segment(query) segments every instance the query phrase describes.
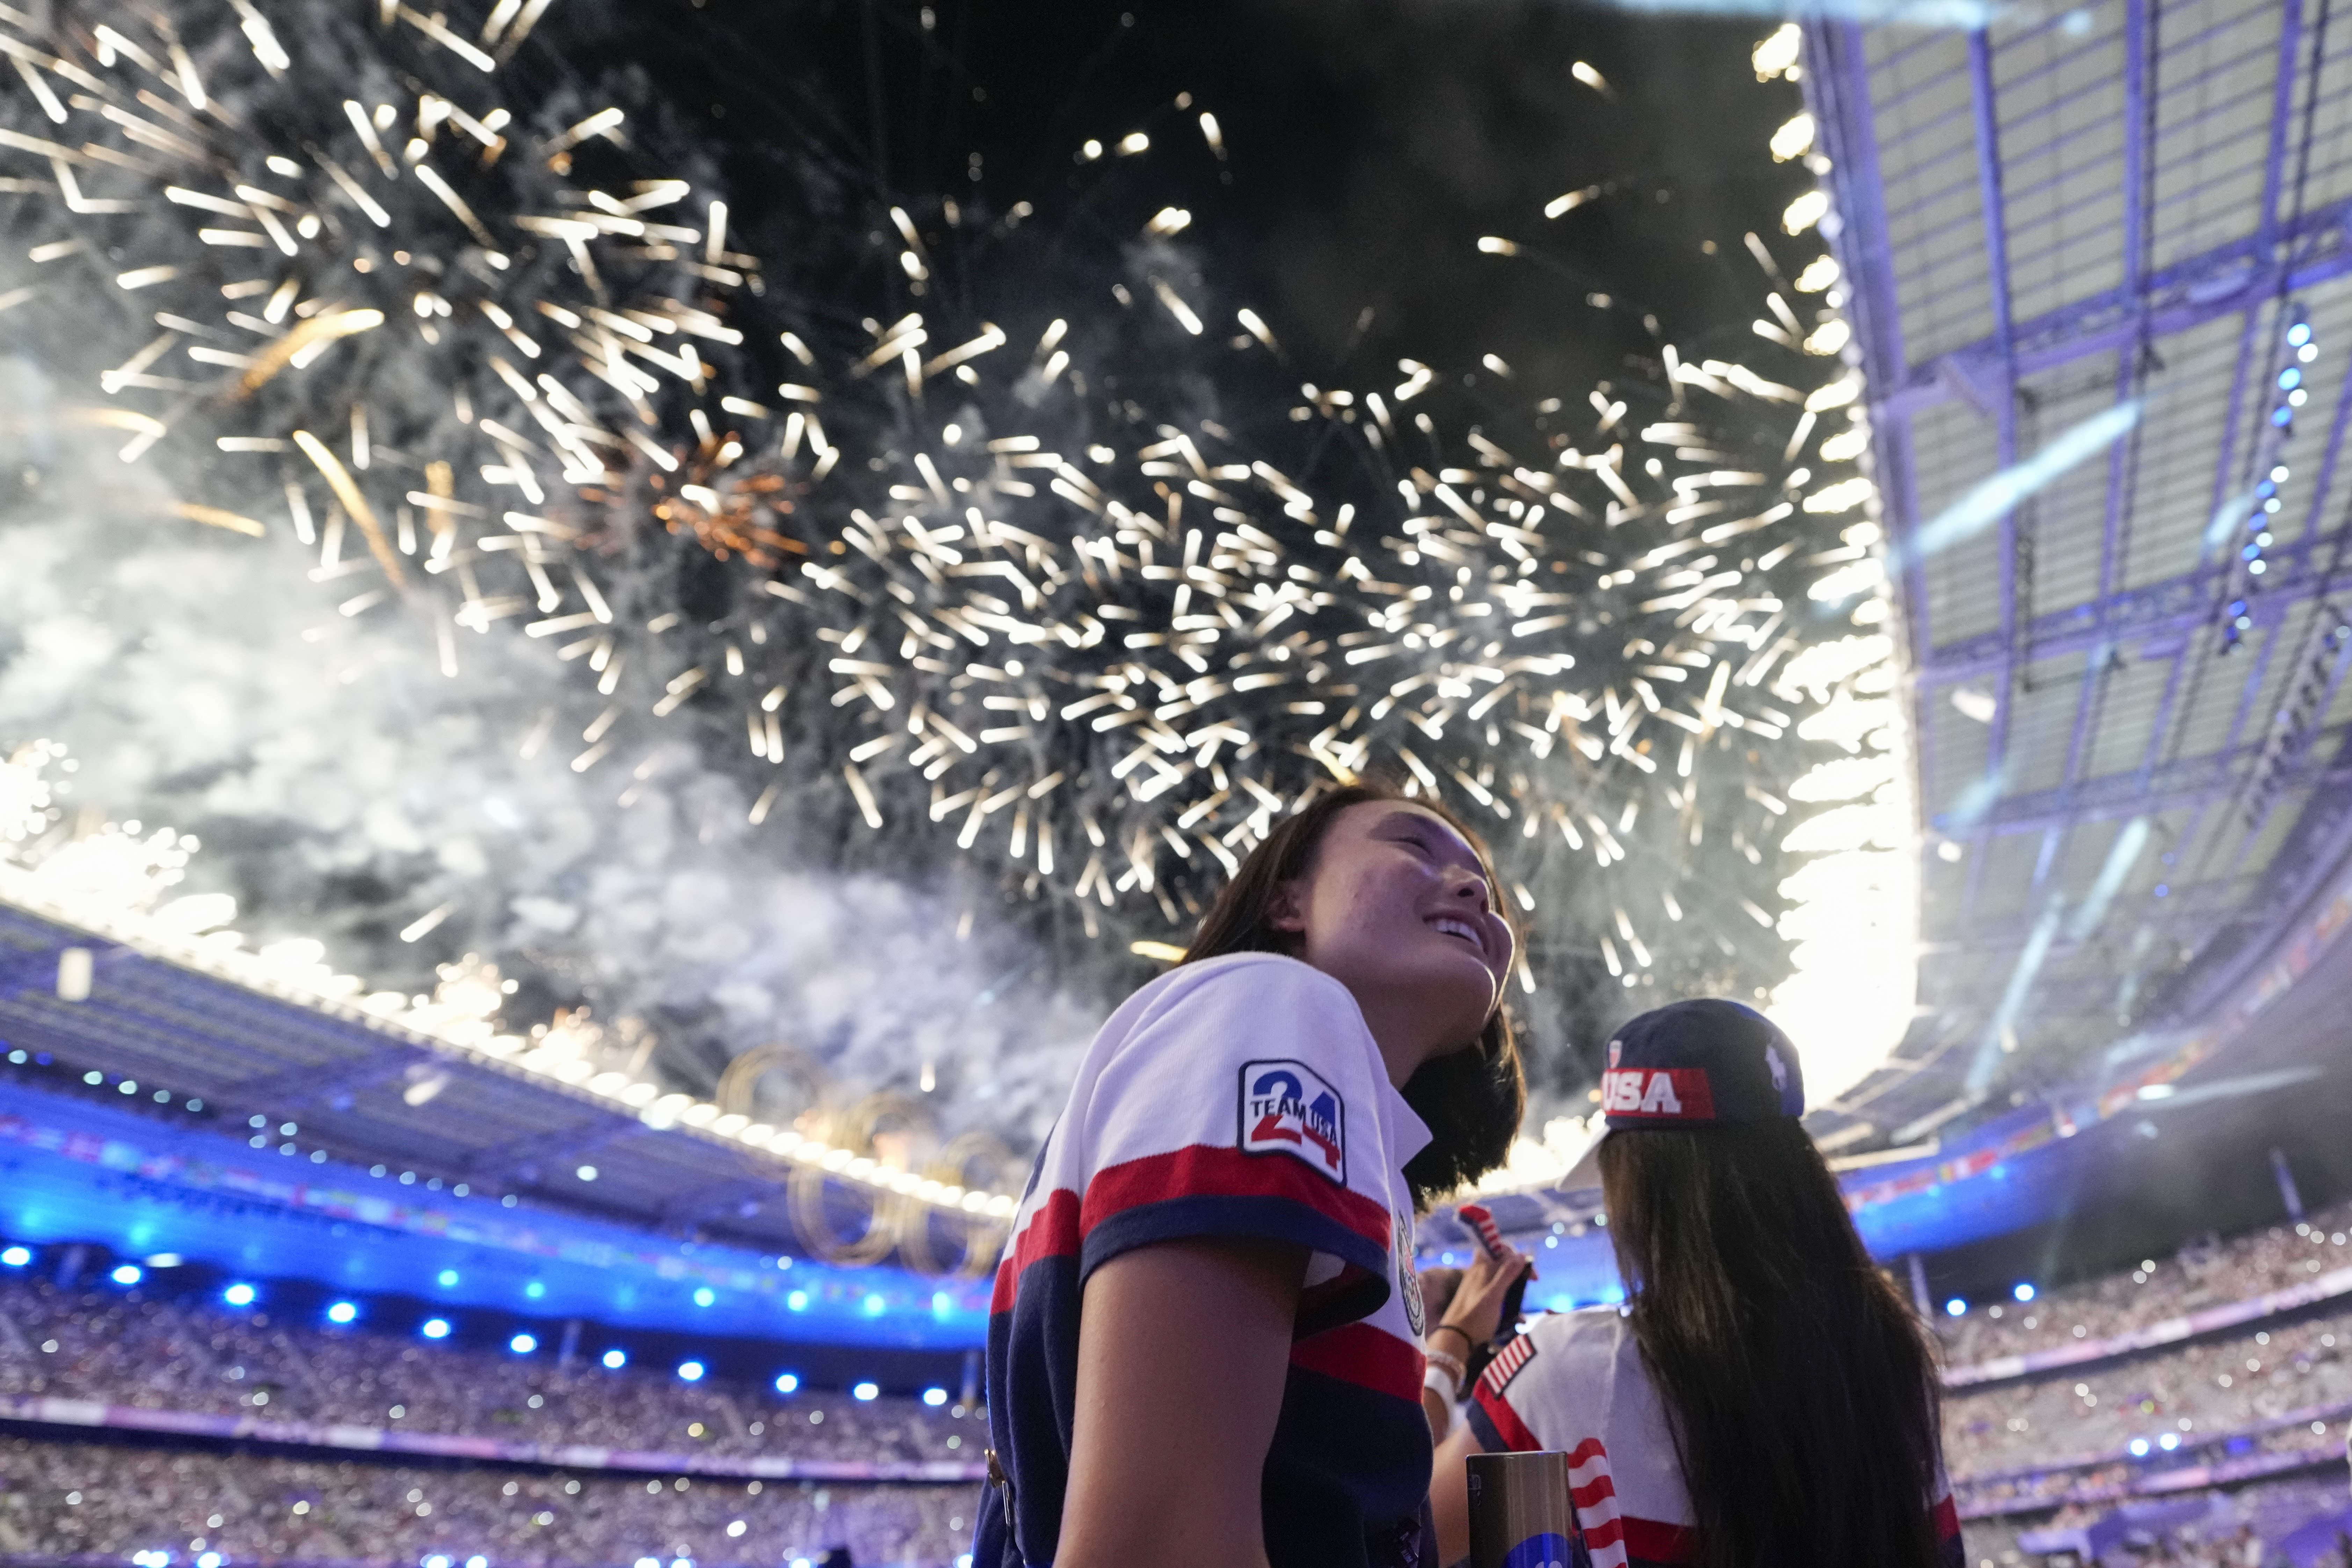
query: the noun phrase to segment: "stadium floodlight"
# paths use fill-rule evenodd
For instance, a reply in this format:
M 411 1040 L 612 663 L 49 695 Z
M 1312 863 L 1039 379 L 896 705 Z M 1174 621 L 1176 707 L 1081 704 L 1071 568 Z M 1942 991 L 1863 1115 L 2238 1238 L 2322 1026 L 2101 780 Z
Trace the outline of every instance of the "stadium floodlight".
M 878 1397 L 879 1392 L 878 1385 L 870 1380 L 855 1384 L 851 1391 L 855 1398 L 862 1402 L 869 1402 Z
M 465 1568 L 488 1568 L 488 1559 L 484 1555 L 478 1554 L 467 1557 Z
M 326 1310 L 326 1316 L 330 1321 L 338 1324 L 348 1324 L 355 1321 L 358 1314 L 358 1309 L 355 1303 L 346 1300 L 339 1300 L 331 1304 Z
M 940 1387 L 932 1387 L 925 1390 L 922 1395 L 922 1400 L 925 1405 L 935 1408 L 945 1405 L 948 1399 L 947 1390 Z
M 693 1293 L 693 1300 L 698 1307 L 707 1308 L 714 1304 L 716 1298 L 715 1293 L 709 1287 L 698 1287 Z
M 619 1348 L 613 1348 L 604 1352 L 601 1359 L 603 1365 L 608 1369 L 618 1370 L 624 1367 L 627 1361 L 626 1353 Z
M 206 1551 L 195 1559 L 196 1568 L 220 1568 L 222 1559 L 219 1553 Z
M 2144 1458 L 2149 1453 L 2150 1445 L 2145 1437 L 2134 1437 L 2126 1447 L 2134 1458 Z
M 809 1304 L 809 1298 L 806 1292 L 802 1290 L 795 1290 L 789 1293 L 786 1299 L 786 1304 L 789 1310 L 798 1312 L 805 1310 Z
M 677 1374 L 680 1379 L 690 1383 L 701 1380 L 706 1373 L 706 1367 L 700 1361 L 689 1360 L 680 1363 L 677 1369 Z
M 143 1277 L 143 1271 L 138 1265 L 124 1263 L 115 1268 L 110 1276 L 115 1283 L 126 1287 L 137 1285 Z
M 2158 1446 L 2168 1452 L 2175 1449 L 2179 1447 L 2179 1439 L 2178 1433 L 2168 1432 L 2161 1435 L 2158 1439 Z
M 1948 1300 L 1945 1307 L 1948 1315 L 1958 1318 L 1965 1315 L 1969 1309 L 1969 1303 L 1963 1299 L 1956 1297 Z
M 636 1559 L 633 1568 L 662 1568 L 658 1559 L 650 1556 Z
M 868 1317 L 877 1317 L 883 1315 L 887 1310 L 887 1301 L 880 1294 L 867 1294 L 862 1303 L 862 1310 Z
M 421 1332 L 426 1339 L 438 1340 L 447 1337 L 451 1331 L 451 1325 L 445 1320 L 436 1317 L 426 1320 L 421 1327 Z
M 0 1264 L 11 1268 L 24 1268 L 31 1262 L 33 1255 L 29 1248 L 20 1246 L 11 1246 L 0 1251 Z
M 250 1306 L 256 1300 L 257 1292 L 252 1285 L 243 1282 L 234 1282 L 223 1290 L 223 1300 L 230 1306 L 241 1308 Z
M 779 1393 L 789 1394 L 795 1392 L 801 1384 L 796 1373 L 785 1372 L 778 1374 L 774 1380 L 774 1385 Z
M 421 1568 L 451 1568 L 451 1560 L 446 1554 L 434 1553 L 422 1558 Z
M 525 1287 L 525 1294 L 527 1298 L 536 1300 L 543 1298 L 546 1290 L 544 1283 L 539 1280 L 530 1280 Z
M 513 1336 L 509 1342 L 509 1348 L 514 1353 L 524 1355 L 531 1354 L 538 1347 L 538 1342 L 534 1336 L 526 1331 Z
M 436 1282 L 445 1289 L 455 1287 L 459 1281 L 459 1274 L 454 1269 L 445 1268 L 436 1275 Z
M 2036 1298 L 2037 1292 L 2034 1286 L 2027 1282 L 2020 1282 L 2013 1289 L 2012 1294 L 2015 1300 L 2021 1303 L 2032 1301 Z

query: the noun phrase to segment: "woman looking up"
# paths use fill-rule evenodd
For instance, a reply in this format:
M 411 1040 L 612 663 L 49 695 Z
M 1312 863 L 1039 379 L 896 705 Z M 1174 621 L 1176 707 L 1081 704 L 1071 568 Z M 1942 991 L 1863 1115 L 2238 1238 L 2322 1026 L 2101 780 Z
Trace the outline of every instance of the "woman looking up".
M 1501 1002 L 1514 948 L 1482 847 L 1449 815 L 1373 784 L 1328 793 L 1275 827 L 1217 899 L 1181 963 L 1128 999 L 1095 1037 L 1030 1180 L 997 1280 L 989 1352 L 992 1483 L 982 1501 L 972 1561 L 981 1568 L 1402 1568 L 1434 1560 L 1423 1522 L 1431 1451 L 1412 1237 L 1417 1203 L 1501 1163 L 1523 1107 L 1522 1071 Z M 1463 1291 L 1448 1320 L 1472 1339 L 1491 1336 L 1502 1290 Z
M 1927 1338 L 1909 1307 L 1871 1262 L 1822 1158 L 1799 1123 L 1805 1106 L 1797 1051 L 1760 1013 L 1725 1000 L 1677 1002 L 1633 1019 L 1610 1043 L 1601 1092 L 1607 1131 L 1580 1170 L 1597 1167 L 1613 1247 L 1630 1303 L 1542 1317 L 1499 1355 L 1478 1383 L 1469 1415 L 1440 1449 L 1432 1499 L 1447 1562 L 1468 1551 L 1464 1458 L 1470 1452 L 1548 1449 L 1567 1452 L 1583 1552 L 1570 1560 L 1601 1568 L 1671 1563 L 1704 1568 L 1959 1568 L 1963 1549 L 1940 1456 L 1937 1374 Z

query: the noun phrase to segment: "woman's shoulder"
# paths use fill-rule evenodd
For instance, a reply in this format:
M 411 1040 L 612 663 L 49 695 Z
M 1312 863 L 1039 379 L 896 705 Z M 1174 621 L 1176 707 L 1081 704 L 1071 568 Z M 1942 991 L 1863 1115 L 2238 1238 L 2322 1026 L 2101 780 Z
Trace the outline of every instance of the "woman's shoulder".
M 1317 1007 L 1344 1007 L 1346 1016 L 1361 1020 L 1352 994 L 1337 980 L 1303 961 L 1279 953 L 1247 951 L 1176 966 L 1139 990 L 1121 1011 L 1135 1010 L 1139 1017 L 1155 1016 L 1181 1007 L 1247 1007 L 1288 1004 Z
M 1353 995 L 1338 981 L 1299 960 L 1275 953 L 1244 952 L 1178 966 L 1139 990 L 1108 1019 L 1097 1041 L 1097 1058 L 1107 1069 L 1115 1061 L 1137 1062 L 1174 1054 L 1203 1068 L 1213 1061 L 1293 1058 L 1347 1064 L 1350 1075 L 1378 1054 Z
M 1567 1355 L 1590 1355 L 1605 1360 L 1614 1356 L 1622 1346 L 1631 1342 L 1630 1325 L 1618 1306 L 1604 1304 L 1544 1313 L 1524 1330 L 1536 1350 Z

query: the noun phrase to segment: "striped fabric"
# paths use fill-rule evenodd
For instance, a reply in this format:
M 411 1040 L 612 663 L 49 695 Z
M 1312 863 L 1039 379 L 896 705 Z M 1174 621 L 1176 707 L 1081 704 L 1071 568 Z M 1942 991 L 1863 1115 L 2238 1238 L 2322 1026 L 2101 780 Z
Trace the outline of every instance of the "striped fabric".
M 1468 1417 L 1474 1434 L 1486 1451 L 1559 1451 L 1568 1454 L 1580 1534 L 1576 1568 L 1657 1568 L 1690 1563 L 1696 1556 L 1694 1517 L 1664 1409 L 1648 1378 L 1630 1328 L 1616 1309 L 1602 1307 L 1540 1318 L 1496 1356 L 1477 1384 Z M 1939 1473 L 1935 1513 L 1948 1568 L 1961 1568 L 1963 1548 L 1948 1484 Z
M 1070 1099 L 1035 1167 L 996 1279 L 988 1358 L 991 1439 L 1006 1479 L 983 1492 L 973 1551 L 975 1568 L 1050 1564 L 1057 1552 L 1067 1476 L 1084 1282 L 1095 1268 L 1139 1246 L 1202 1237 L 1270 1238 L 1300 1244 L 1310 1252 L 1282 1406 L 1263 1479 L 1265 1538 L 1272 1568 L 1407 1568 L 1421 1562 L 1431 1442 L 1419 1398 L 1425 1365 L 1412 1319 L 1411 1195 L 1401 1169 L 1430 1135 L 1393 1087 L 1352 995 L 1305 963 L 1271 954 L 1242 954 L 1179 968 L 1135 994 L 1103 1027 L 1081 1062 Z

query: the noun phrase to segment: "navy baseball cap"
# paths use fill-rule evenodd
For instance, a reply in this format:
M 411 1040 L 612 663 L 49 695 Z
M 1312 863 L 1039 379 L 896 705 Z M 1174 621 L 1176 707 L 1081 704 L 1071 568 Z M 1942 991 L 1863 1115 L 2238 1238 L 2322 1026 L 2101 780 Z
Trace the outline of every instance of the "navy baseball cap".
M 1610 1041 L 1600 1090 L 1605 1128 L 1559 1185 L 1567 1190 L 1599 1185 L 1598 1148 L 1610 1135 L 1643 1129 L 1696 1127 L 1801 1117 L 1806 1110 L 1801 1065 L 1794 1047 L 1782 1031 L 1761 1013 L 1728 999 L 1701 998 L 1676 1002 L 1638 1016 L 1621 1027 Z

